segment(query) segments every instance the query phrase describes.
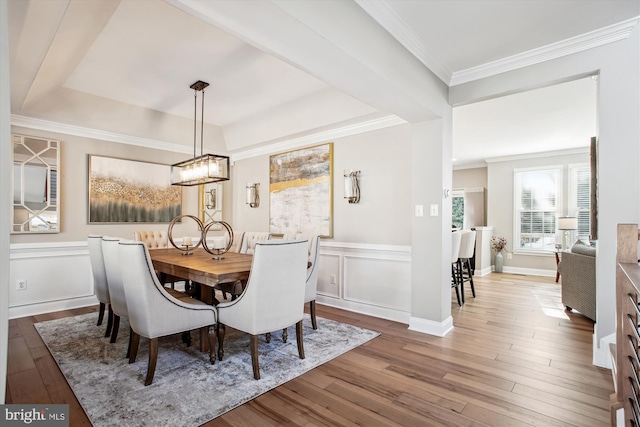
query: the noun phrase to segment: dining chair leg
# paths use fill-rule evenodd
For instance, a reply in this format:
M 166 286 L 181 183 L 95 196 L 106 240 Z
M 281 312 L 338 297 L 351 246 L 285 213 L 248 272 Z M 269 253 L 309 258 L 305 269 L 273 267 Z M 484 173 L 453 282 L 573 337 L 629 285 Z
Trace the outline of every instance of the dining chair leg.
M 129 358 L 129 363 L 134 363 L 136 360 L 139 345 L 140 335 L 131 330 L 131 346 Z
M 257 335 L 250 335 L 250 348 L 251 354 L 254 379 L 259 380 L 260 376 L 258 356 L 258 339 Z
M 102 324 L 104 316 L 105 308 L 105 304 L 101 302 L 99 304 L 99 313 L 98 317 L 97 326 L 99 326 Z
M 316 302 L 317 301 L 313 300 L 309 303 L 311 321 L 312 323 L 312 328 L 317 331 L 316 309 Z
M 271 333 L 269 332 L 268 331 L 265 335 L 265 341 L 268 343 L 270 343 L 271 339 Z
M 476 295 L 473 279 L 473 273 L 471 267 L 470 260 L 468 259 L 466 260 L 468 275 L 469 273 L 469 280 L 473 296 L 475 299 Z
M 108 309 L 107 322 L 107 326 L 106 331 L 104 336 L 108 338 L 111 334 L 112 329 L 113 325 L 114 315 L 111 304 L 110 303 Z
M 453 284 L 452 285 L 455 289 L 458 305 L 462 307 L 462 303 L 461 299 L 459 286 L 458 271 L 452 262 L 451 267 L 451 271 Z
M 152 383 L 155 372 L 157 360 L 158 350 L 158 338 L 151 338 L 149 341 L 149 353 L 147 374 L 144 385 L 147 386 Z
M 303 325 L 302 320 L 296 323 L 296 336 L 298 351 L 300 359 L 304 359 L 305 358 L 303 341 Z
M 461 299 L 463 305 L 465 303 L 464 288 L 464 283 L 463 264 L 460 258 L 457 262 L 458 275 L 460 283 Z
M 282 339 L 284 343 L 286 343 L 288 339 L 288 330 L 287 328 L 283 328 L 282 335 Z
M 215 352 L 216 334 L 216 325 L 210 325 L 212 326 L 204 327 L 204 328 L 207 333 L 208 337 L 209 349 L 209 353 L 210 361 L 212 365 L 215 364 L 216 356 Z
M 222 362 L 224 354 L 223 346 L 226 329 L 224 324 L 218 323 L 216 328 L 217 328 L 218 351 L 218 360 Z
M 110 343 L 115 343 L 116 341 L 119 330 L 120 318 L 120 316 L 114 314 L 113 327 L 112 329 Z
M 131 353 L 133 337 L 133 333 L 134 334 L 131 328 L 129 330 L 129 339 L 128 346 L 126 354 L 126 358 L 128 359 L 130 357 Z

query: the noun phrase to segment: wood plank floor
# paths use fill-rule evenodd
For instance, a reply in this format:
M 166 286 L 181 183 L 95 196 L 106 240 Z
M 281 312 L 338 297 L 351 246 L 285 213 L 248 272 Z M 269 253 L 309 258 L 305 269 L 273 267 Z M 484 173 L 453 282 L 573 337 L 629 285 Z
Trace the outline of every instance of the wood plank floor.
M 318 315 L 382 332 L 378 338 L 275 389 L 209 422 L 206 426 L 473 426 L 509 427 L 522 426 L 609 426 L 609 395 L 614 391 L 610 371 L 592 366 L 591 342 L 594 324 L 578 314 L 565 312 L 560 301 L 560 286 L 551 278 L 502 274 L 492 274 L 476 280 L 477 298 L 473 299 L 467 285 L 467 303 L 459 308 L 452 291 L 452 311 L 455 329 L 443 338 L 408 331 L 407 325 L 322 306 L 318 306 Z M 33 326 L 35 322 L 95 311 L 96 307 L 87 308 L 11 320 L 9 345 L 7 403 L 69 403 L 72 426 L 91 425 Z

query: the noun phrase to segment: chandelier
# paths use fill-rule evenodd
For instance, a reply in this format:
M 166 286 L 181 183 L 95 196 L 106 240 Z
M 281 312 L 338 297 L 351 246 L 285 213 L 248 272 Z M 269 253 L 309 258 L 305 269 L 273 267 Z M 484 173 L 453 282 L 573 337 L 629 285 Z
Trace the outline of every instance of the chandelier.
M 229 157 L 215 154 L 203 154 L 203 147 L 204 109 L 204 89 L 210 85 L 203 81 L 197 81 L 189 87 L 194 90 L 194 147 L 193 158 L 173 165 L 171 167 L 171 185 L 191 186 L 221 181 L 229 180 Z M 200 156 L 196 157 L 197 135 L 197 102 L 198 92 L 202 92 L 200 143 Z

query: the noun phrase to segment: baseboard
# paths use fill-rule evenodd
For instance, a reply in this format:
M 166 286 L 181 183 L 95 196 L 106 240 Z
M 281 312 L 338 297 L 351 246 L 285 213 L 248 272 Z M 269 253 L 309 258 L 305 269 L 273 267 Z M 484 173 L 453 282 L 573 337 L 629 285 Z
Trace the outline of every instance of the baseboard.
M 492 273 L 493 269 L 492 266 L 490 266 L 483 269 L 479 270 L 478 269 L 474 270 L 474 274 L 472 275 L 479 277 L 485 276 L 491 273 Z
M 453 329 L 453 319 L 450 315 L 448 318 L 441 322 L 434 321 L 415 317 L 411 317 L 409 323 L 409 330 L 410 330 L 437 336 L 439 337 L 443 337 Z
M 410 314 L 402 311 L 389 308 L 376 306 L 374 305 L 345 300 L 319 294 L 316 294 L 316 302 L 319 304 L 370 316 L 389 320 L 401 323 L 409 324 Z
M 593 334 L 593 357 L 592 361 L 593 365 L 598 366 L 603 368 L 612 369 L 612 361 L 610 352 L 610 348 L 609 343 L 616 343 L 616 334 L 614 333 L 601 338 L 598 346 L 597 334 Z
M 37 303 L 12 307 L 9 308 L 9 319 L 13 319 L 53 312 L 89 306 L 96 305 L 99 303 L 95 296 L 84 297 Z

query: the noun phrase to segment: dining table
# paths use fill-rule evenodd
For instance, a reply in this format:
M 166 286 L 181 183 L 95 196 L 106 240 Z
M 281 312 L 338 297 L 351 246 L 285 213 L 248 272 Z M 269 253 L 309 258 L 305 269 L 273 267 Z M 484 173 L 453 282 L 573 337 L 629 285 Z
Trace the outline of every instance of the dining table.
M 228 252 L 220 255 L 220 259 L 200 248 L 190 251 L 187 256 L 183 251 L 174 248 L 154 249 L 149 251 L 153 265 L 157 272 L 175 276 L 185 279 L 200 285 L 199 299 L 208 304 L 216 304 L 213 287 L 219 283 L 225 282 L 246 281 L 249 276 L 253 255 Z
M 211 254 L 201 248 L 189 251 L 188 256 L 185 251 L 174 248 L 166 248 L 164 249 L 153 249 L 149 252 L 154 268 L 158 273 L 176 276 L 192 282 L 190 292 L 199 299 L 208 304 L 215 305 L 219 302 L 215 297 L 214 286 L 219 283 L 226 282 L 234 282 L 238 280 L 247 282 L 252 264 L 253 255 L 230 252 L 224 253 L 219 256 Z M 200 345 L 202 351 L 208 351 L 208 341 L 201 336 Z

